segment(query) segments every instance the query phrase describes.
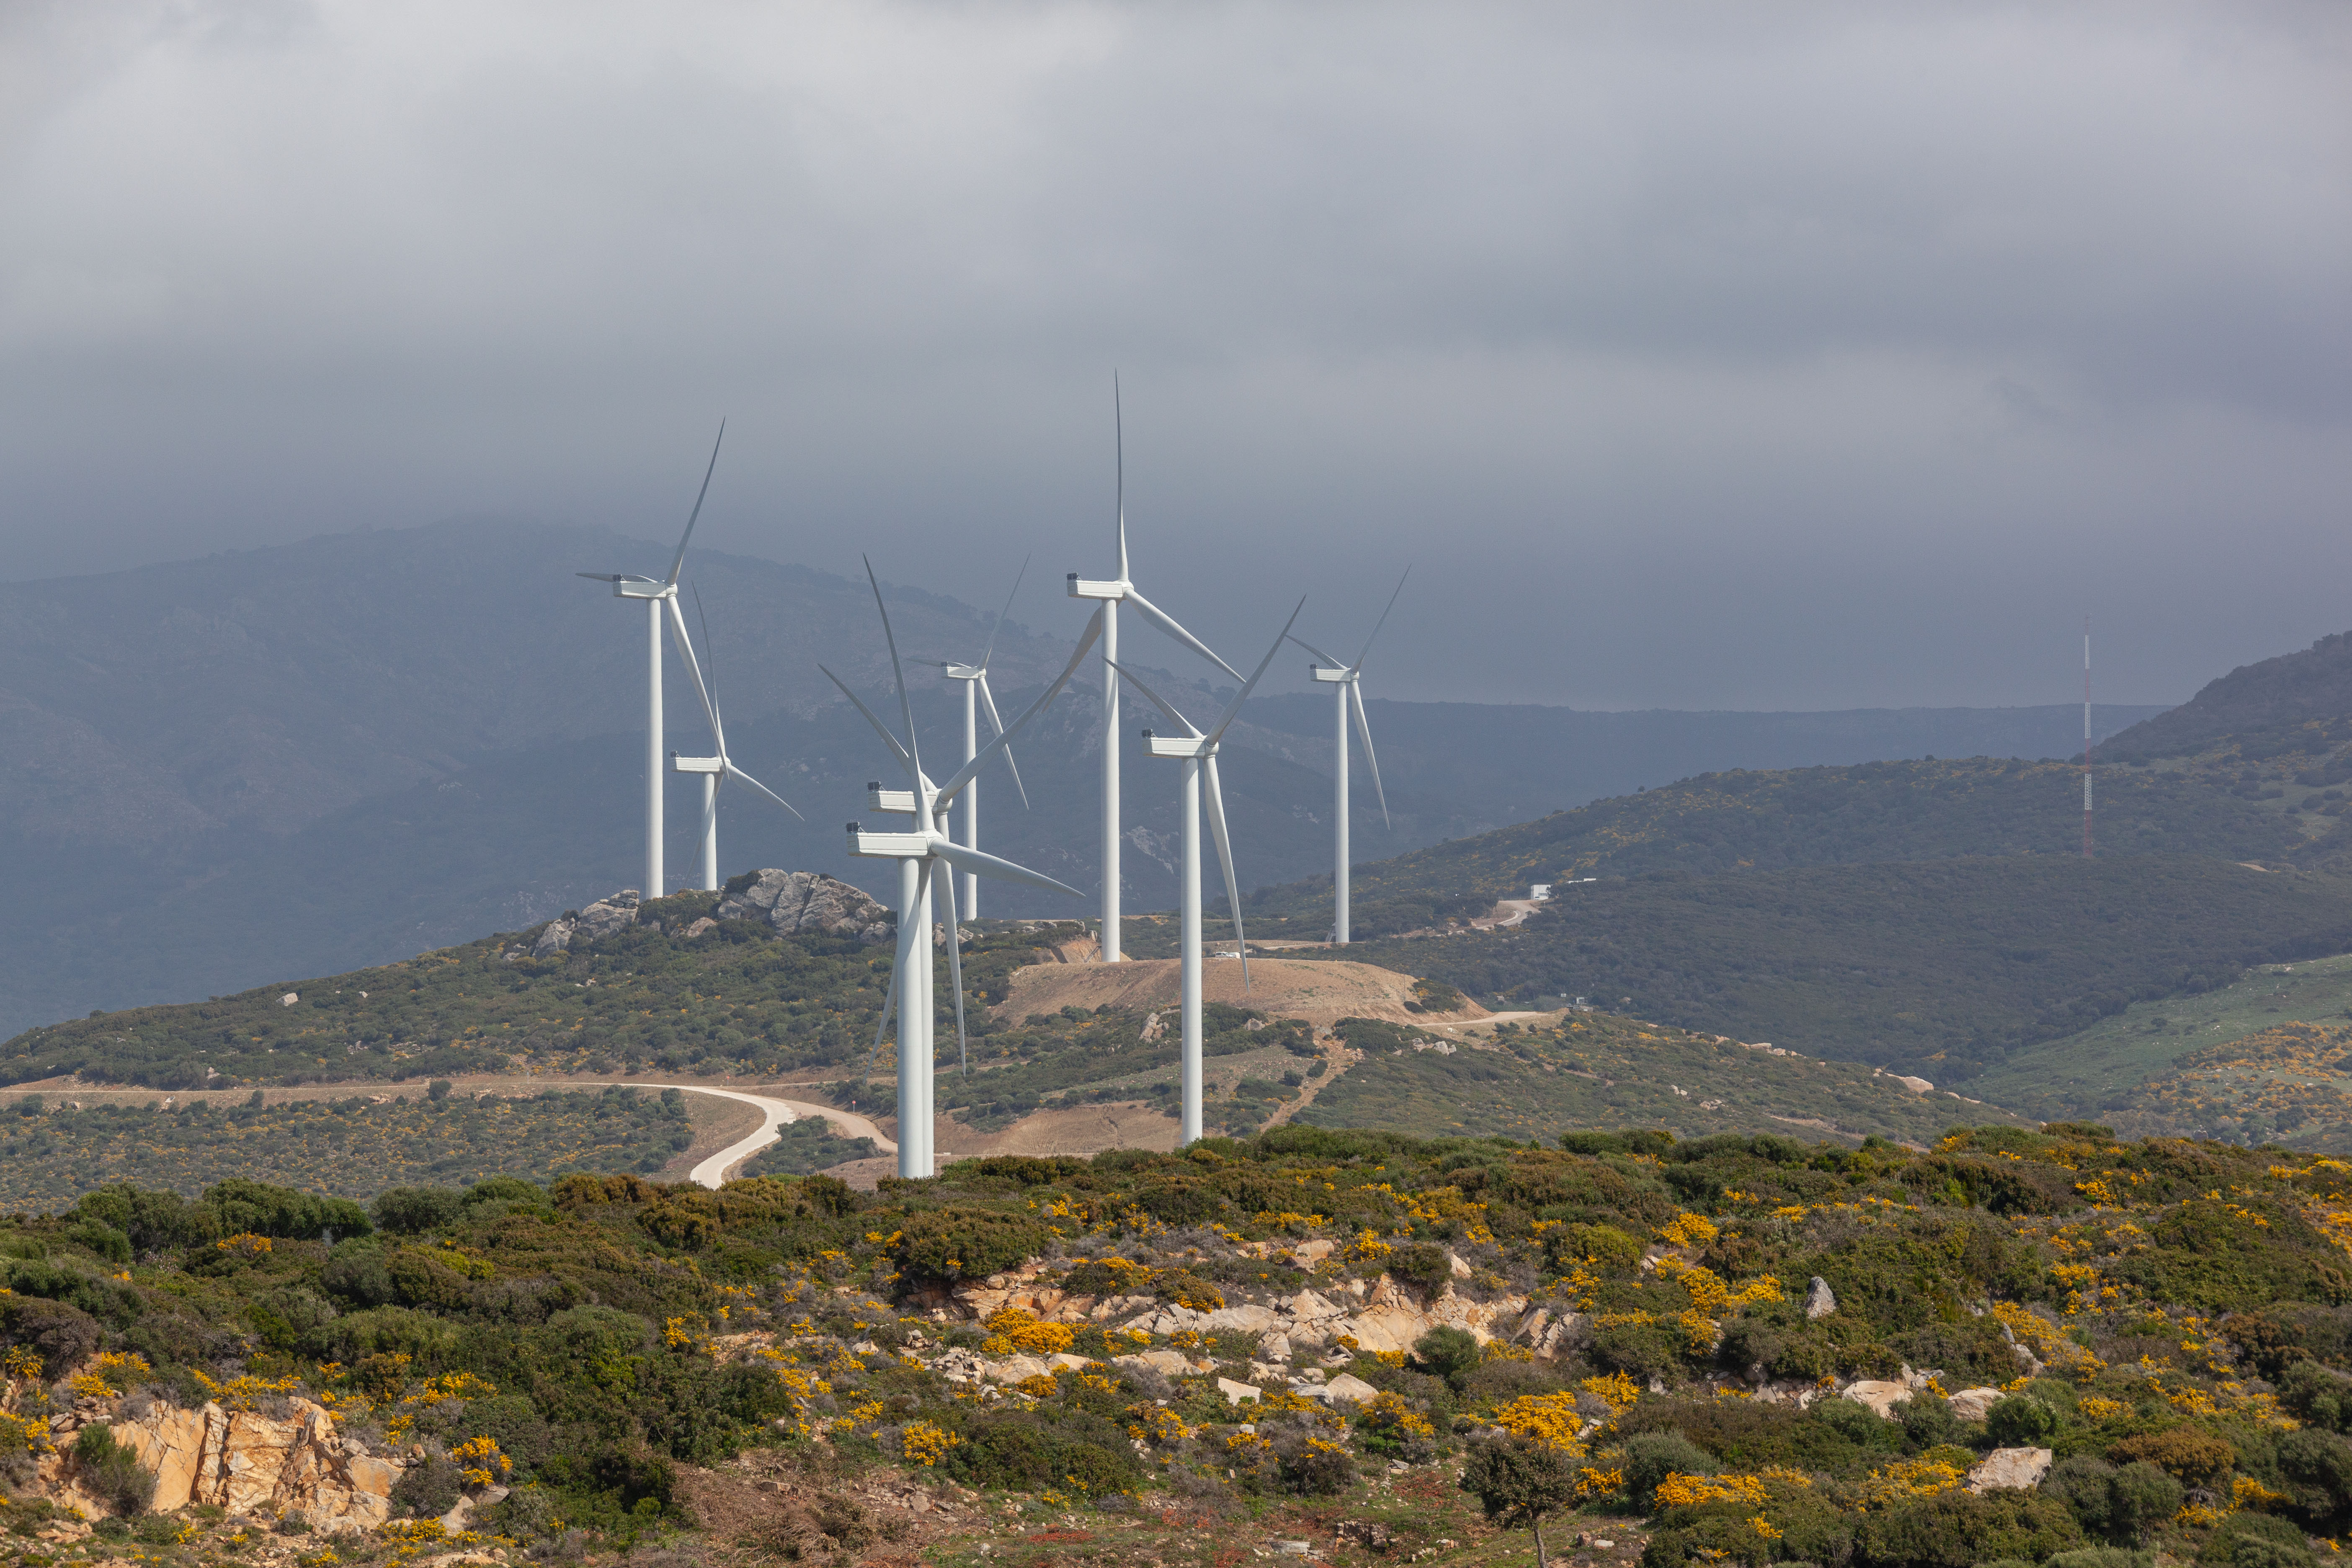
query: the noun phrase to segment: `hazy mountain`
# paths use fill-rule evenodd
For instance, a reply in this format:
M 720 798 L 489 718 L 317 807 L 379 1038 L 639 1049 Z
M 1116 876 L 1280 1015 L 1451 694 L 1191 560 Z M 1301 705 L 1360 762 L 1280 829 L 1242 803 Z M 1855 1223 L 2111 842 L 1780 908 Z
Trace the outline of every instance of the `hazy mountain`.
M 351 534 L 122 573 L 0 586 L 0 825 L 16 895 L 0 913 L 0 1029 L 142 1001 L 181 998 L 381 960 L 532 921 L 642 879 L 639 819 L 644 613 L 574 571 L 665 572 L 672 545 L 560 525 L 481 521 Z M 1823 714 L 1622 712 L 1373 700 L 1369 705 L 1391 812 L 1385 824 L 1360 765 L 1353 836 L 1359 856 L 1379 858 L 1699 771 L 1935 754 L 2064 752 L 2080 729 L 2074 708 L 1869 710 Z M 815 669 L 819 658 L 867 690 L 887 690 L 887 663 L 863 580 L 700 551 L 690 556 L 738 760 L 793 800 L 807 825 L 733 791 L 723 816 L 724 869 L 772 865 L 832 870 L 880 892 L 886 879 L 845 855 L 840 824 L 860 811 L 864 781 L 887 775 L 877 741 Z M 1328 872 L 1331 707 L 1317 694 L 1256 698 L 1229 738 L 1224 772 L 1245 887 Z M 1001 771 L 983 784 L 986 840 L 1082 889 L 1097 884 L 1097 695 L 1073 689 L 1018 753 L 1032 807 L 1023 813 Z M 1174 900 L 1175 770 L 1139 755 L 1128 734 L 1129 907 L 1164 908 Z M 972 657 L 993 611 L 892 586 L 892 616 L 908 659 Z M 1009 712 L 1066 660 L 1069 644 L 1013 623 L 997 641 L 995 686 Z M 1147 632 L 1129 640 L 1140 664 L 1178 666 L 1166 692 L 1205 715 L 1217 701 L 1171 646 Z M 933 671 L 909 667 L 929 745 L 950 751 L 961 729 Z M 699 752 L 708 742 L 690 686 L 670 658 L 666 699 L 673 748 Z M 675 878 L 693 872 L 691 791 L 673 789 L 668 863 Z M 992 892 L 991 913 L 1068 913 L 1070 900 Z M 2139 721 L 2150 709 L 2101 709 L 2102 731 Z M 1047 598 L 1057 624 L 1080 625 L 1077 607 Z
M 2321 637 L 2308 648 L 2239 668 L 2204 686 L 2189 702 L 2138 722 L 2102 743 L 2099 755 L 2111 759 L 2175 756 L 2210 750 L 2225 737 L 2252 737 L 2300 726 L 2312 721 L 2341 718 L 2352 712 L 2352 631 Z

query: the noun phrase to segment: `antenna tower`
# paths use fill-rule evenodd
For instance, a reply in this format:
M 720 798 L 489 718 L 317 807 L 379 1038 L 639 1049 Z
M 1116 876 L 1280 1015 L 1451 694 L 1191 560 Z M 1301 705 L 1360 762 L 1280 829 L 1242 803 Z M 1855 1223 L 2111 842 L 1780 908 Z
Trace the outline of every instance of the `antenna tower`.
M 2090 651 L 2089 622 L 2086 616 L 2084 638 L 2084 732 L 2083 803 L 2084 806 L 2083 855 L 2085 859 L 2093 858 L 2093 793 L 2091 751 L 2092 739 Z

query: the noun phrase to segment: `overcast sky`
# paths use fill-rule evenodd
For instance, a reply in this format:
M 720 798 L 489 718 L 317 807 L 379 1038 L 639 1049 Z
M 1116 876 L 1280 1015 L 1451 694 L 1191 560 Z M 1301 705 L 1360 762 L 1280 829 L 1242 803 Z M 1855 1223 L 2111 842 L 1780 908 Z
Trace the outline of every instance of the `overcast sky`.
M 576 520 L 674 535 L 722 413 L 730 432 L 704 524 L 713 546 L 850 571 L 865 548 L 886 575 L 992 605 L 1024 552 L 1037 557 L 1015 615 L 1039 629 L 1076 628 L 1061 574 L 1111 573 L 1112 370 L 1126 385 L 1127 495 L 1138 585 L 1245 666 L 1304 591 L 1307 636 L 1352 649 L 1408 563 L 1415 572 L 1367 684 L 1376 695 L 1696 708 L 2037 703 L 2078 696 L 2081 620 L 2095 623 L 2103 700 L 2174 702 L 2227 668 L 2351 626 L 2352 9 L 2327 5 L 1034 5 L 6 0 L 0 16 L 0 577 L 84 573 L 341 531 L 484 514 Z

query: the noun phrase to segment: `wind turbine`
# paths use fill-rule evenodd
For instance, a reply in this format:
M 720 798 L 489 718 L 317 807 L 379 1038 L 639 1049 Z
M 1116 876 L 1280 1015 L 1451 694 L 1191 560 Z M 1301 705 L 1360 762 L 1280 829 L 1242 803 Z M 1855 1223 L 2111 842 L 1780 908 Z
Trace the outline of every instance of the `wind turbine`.
M 673 633 L 684 649 L 683 622 L 677 617 L 677 591 L 688 544 L 708 489 L 726 426 L 723 418 L 702 483 L 667 577 L 659 581 L 635 574 L 576 573 L 576 576 L 611 583 L 615 598 L 644 600 L 648 605 L 647 637 L 648 678 L 647 699 L 645 898 L 664 896 L 663 836 L 664 832 L 662 643 L 665 618 L 674 620 Z
M 1000 736 L 1005 731 L 986 680 L 993 643 L 1027 569 L 1026 559 L 994 626 L 980 660 L 973 666 L 943 661 L 939 665 L 945 679 L 963 683 L 964 760 L 968 764 L 978 753 L 978 707 L 984 703 L 991 724 Z M 969 847 L 979 847 L 978 811 L 979 788 L 976 780 L 967 786 L 963 797 L 963 841 Z M 964 873 L 962 895 L 966 918 L 979 918 L 979 880 L 976 875 Z M 1025 810 L 1029 803 L 1008 746 L 1003 758 Z
M 1239 681 L 1240 674 L 1170 616 L 1137 592 L 1130 579 L 1123 503 L 1123 421 L 1115 375 L 1115 437 L 1118 447 L 1116 537 L 1117 577 L 1108 581 L 1085 580 L 1074 572 L 1066 574 L 1069 597 L 1098 599 L 1103 667 L 1103 763 L 1101 834 L 1101 957 L 1107 963 L 1120 961 L 1120 768 L 1118 744 L 1118 610 L 1121 603 L 1131 604 L 1144 617 Z
M 1386 826 L 1390 821 L 1359 683 L 1364 661 L 1409 575 L 1408 568 L 1354 664 L 1347 665 L 1294 636 L 1289 637 L 1323 662 L 1309 668 L 1312 679 L 1334 685 L 1337 702 L 1334 821 L 1335 825 L 1335 917 L 1331 941 L 1336 946 L 1349 943 L 1349 727 L 1351 719 L 1369 766 Z
M 877 1047 L 895 1004 L 898 1024 L 898 1174 L 911 1178 L 935 1175 L 933 1140 L 931 963 L 929 951 L 931 894 L 935 879 L 947 897 L 949 964 L 961 1049 L 964 1047 L 962 995 L 953 876 L 936 877 L 939 865 L 1083 897 L 1075 889 L 1008 861 L 956 843 L 947 835 L 948 820 L 954 800 L 990 758 L 1053 700 L 1074 675 L 1100 631 L 1100 614 L 1092 621 L 1064 671 L 1031 706 L 941 785 L 934 784 L 922 769 L 911 706 L 887 614 L 869 562 L 867 569 L 889 650 L 907 738 L 903 743 L 835 674 L 819 666 L 866 719 L 907 773 L 909 788 L 902 793 L 869 784 L 869 808 L 908 815 L 914 818 L 912 831 L 869 833 L 856 821 L 847 824 L 848 851 L 856 856 L 899 861 L 899 919 L 896 958 L 877 1034 Z
M 1220 739 L 1279 649 L 1304 603 L 1302 599 L 1256 668 L 1205 735 L 1129 670 L 1113 666 L 1185 732 L 1180 736 L 1160 736 L 1149 730 L 1142 731 L 1150 755 L 1181 760 L 1180 811 L 1182 821 L 1181 894 L 1181 1103 L 1180 1147 L 1202 1137 L 1202 890 L 1199 838 L 1202 773 L 1205 766 L 1209 784 L 1209 820 L 1222 865 L 1246 986 L 1246 945 L 1237 885 L 1215 761 Z
M 784 799 L 733 763 L 727 751 L 720 712 L 715 696 L 716 668 L 715 649 L 697 591 L 698 619 L 702 620 L 706 648 L 711 650 L 713 670 L 707 684 L 685 632 L 674 595 L 670 601 L 673 632 L 706 711 L 717 754 L 709 757 L 685 757 L 674 752 L 669 754 L 670 768 L 677 773 L 699 774 L 702 780 L 701 847 L 701 879 L 704 890 L 718 891 L 719 885 L 717 826 L 717 805 L 719 787 L 728 777 L 736 778 L 771 798 L 800 820 L 806 820 Z

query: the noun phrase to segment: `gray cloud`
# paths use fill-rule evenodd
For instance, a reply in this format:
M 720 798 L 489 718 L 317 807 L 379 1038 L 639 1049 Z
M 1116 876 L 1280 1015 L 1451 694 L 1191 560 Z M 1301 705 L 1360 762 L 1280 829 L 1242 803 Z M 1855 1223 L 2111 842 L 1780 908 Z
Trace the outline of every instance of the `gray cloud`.
M 2177 700 L 2210 674 L 2347 625 L 2338 536 L 2352 447 L 2348 21 L 2320 4 L 1885 6 L 466 5 L 153 0 L 0 12 L 0 442 L 9 576 L 85 572 L 329 531 L 488 513 L 583 520 L 656 536 L 674 529 L 719 412 L 734 432 L 707 521 L 712 545 L 841 569 L 869 547 L 892 576 L 989 604 L 1022 552 L 1039 552 L 1021 618 L 1050 628 L 1059 572 L 1108 570 L 1110 367 L 1125 372 L 1136 565 L 1149 593 L 1238 658 L 1305 589 L 1317 640 L 1360 636 L 1405 561 L 1418 567 L 1385 653 L 1387 695 L 1698 707 L 2044 701 L 2070 689 L 2081 616 L 2100 626 L 2104 697 Z

